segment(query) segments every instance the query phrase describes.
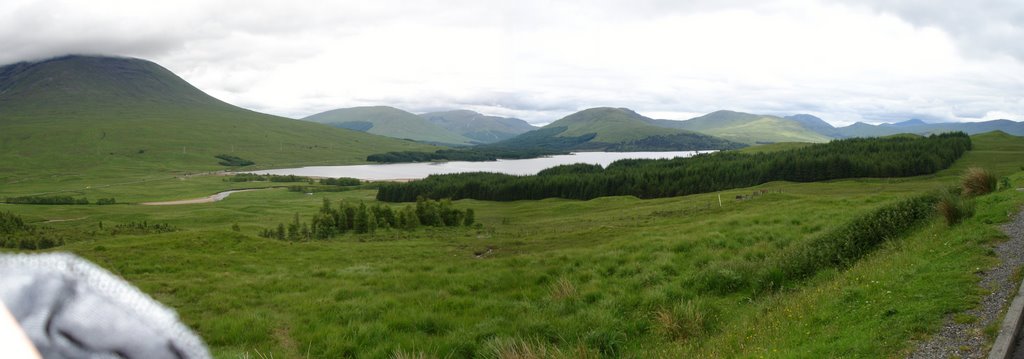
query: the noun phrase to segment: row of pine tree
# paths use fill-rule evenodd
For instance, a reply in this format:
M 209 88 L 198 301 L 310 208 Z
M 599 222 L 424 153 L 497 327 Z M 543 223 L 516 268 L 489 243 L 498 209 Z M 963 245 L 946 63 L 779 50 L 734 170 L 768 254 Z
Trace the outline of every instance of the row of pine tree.
M 310 222 L 302 222 L 297 212 L 292 222 L 287 224 L 281 223 L 275 228 L 262 230 L 259 234 L 263 237 L 292 241 L 326 239 L 345 233 L 373 234 L 379 229 L 391 229 L 412 230 L 422 226 L 442 227 L 469 226 L 475 224 L 475 211 L 470 208 L 463 210 L 455 208 L 450 199 L 430 200 L 420 197 L 415 206 L 407 205 L 399 209 L 393 209 L 389 206 L 378 204 L 367 206 L 364 202 L 355 203 L 342 200 L 334 207 L 326 197 L 318 212 L 314 214 Z
M 426 179 L 404 183 L 388 183 L 381 186 L 376 199 L 391 202 L 408 202 L 420 197 L 506 201 L 560 198 L 585 200 L 603 196 L 631 195 L 642 198 L 670 197 L 752 186 L 772 181 L 806 182 L 859 177 L 887 178 L 931 174 L 948 167 L 972 147 L 970 137 L 962 132 L 915 138 L 909 137 L 845 139 L 778 152 L 744 153 L 729 151 L 665 160 L 620 160 L 604 168 L 593 165 L 571 165 L 552 168 L 533 176 L 519 176 L 489 173 L 471 173 L 430 176 Z

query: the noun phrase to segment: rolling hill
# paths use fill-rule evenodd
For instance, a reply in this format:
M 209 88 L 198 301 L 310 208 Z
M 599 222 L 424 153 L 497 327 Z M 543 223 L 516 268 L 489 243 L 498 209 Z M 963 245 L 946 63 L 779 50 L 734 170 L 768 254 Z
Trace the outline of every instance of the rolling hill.
M 431 143 L 457 145 L 463 145 L 472 144 L 474 140 L 434 124 L 419 116 L 396 108 L 385 106 L 368 106 L 364 107 L 345 108 L 332 110 L 308 116 L 304 120 L 327 124 L 335 127 L 351 129 L 389 137 Z
M 183 172 L 225 169 L 214 155 L 227 154 L 253 161 L 260 167 L 356 163 L 363 163 L 367 155 L 382 150 L 432 150 L 430 146 L 259 113 L 233 106 L 209 96 L 166 69 L 154 63 L 140 59 L 86 56 L 67 56 L 36 62 L 25 62 L 0 67 L 0 182 L 9 184 L 43 179 L 62 182 L 93 183 L 107 179 L 122 181 L 132 178 Z
M 760 115 L 722 110 L 684 121 L 656 120 L 657 125 L 687 130 L 711 135 L 733 141 L 749 144 L 786 142 L 828 142 L 830 137 L 809 129 L 802 121 L 766 115 Z
M 484 115 L 473 111 L 465 110 L 454 110 L 420 114 L 419 116 L 436 125 L 480 143 L 491 143 L 511 138 L 523 133 L 537 129 L 537 128 L 520 119 Z
M 656 121 L 624 108 L 599 107 L 584 110 L 574 113 L 534 131 L 525 133 L 511 139 L 496 143 L 490 146 L 499 147 L 524 148 L 542 148 L 556 150 L 614 150 L 619 151 L 721 149 L 737 148 L 743 145 L 711 136 L 685 130 L 669 128 L 655 125 Z

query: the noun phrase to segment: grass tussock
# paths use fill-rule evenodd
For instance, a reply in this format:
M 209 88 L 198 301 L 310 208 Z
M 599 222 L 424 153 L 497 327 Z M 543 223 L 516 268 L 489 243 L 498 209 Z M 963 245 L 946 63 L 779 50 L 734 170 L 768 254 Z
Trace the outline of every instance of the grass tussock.
M 558 348 L 533 341 L 529 341 L 521 339 L 499 339 L 489 342 L 486 348 L 490 355 L 489 357 L 497 359 L 540 359 L 562 357 L 562 353 Z
M 686 301 L 669 308 L 662 308 L 654 312 L 654 322 L 657 324 L 656 329 L 667 339 L 673 341 L 679 341 L 686 340 L 702 336 L 708 334 L 715 328 L 717 321 L 717 310 L 708 306 L 690 301 Z
M 400 349 L 396 349 L 389 357 L 389 359 L 432 359 L 435 357 L 422 352 L 407 352 Z
M 569 300 L 574 299 L 578 296 L 578 292 L 576 287 L 567 277 L 562 277 L 552 285 L 551 294 L 552 298 L 556 300 Z
M 487 343 L 484 347 L 484 358 L 503 359 L 592 359 L 601 358 L 600 354 L 589 349 L 583 346 L 577 346 L 573 349 L 563 350 L 553 345 L 534 340 L 527 340 L 519 338 L 495 338 Z
M 997 189 L 997 180 L 995 175 L 983 168 L 977 167 L 970 167 L 962 177 L 962 195 L 968 197 L 972 197 L 991 193 Z
M 959 195 L 950 191 L 946 191 L 940 195 L 936 204 L 936 209 L 949 226 L 953 226 L 974 215 L 975 205 L 973 200 Z

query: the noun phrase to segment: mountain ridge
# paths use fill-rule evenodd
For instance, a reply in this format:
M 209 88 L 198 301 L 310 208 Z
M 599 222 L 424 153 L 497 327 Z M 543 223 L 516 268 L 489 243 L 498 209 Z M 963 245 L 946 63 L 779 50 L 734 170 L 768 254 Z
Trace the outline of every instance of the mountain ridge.
M 521 148 L 533 146 L 542 148 L 560 150 L 611 150 L 615 151 L 672 150 L 700 150 L 738 148 L 742 145 L 721 139 L 710 135 L 656 125 L 657 121 L 643 116 L 627 108 L 597 107 L 582 110 L 566 116 L 537 130 L 525 133 L 511 139 L 495 143 L 491 146 Z
M 523 133 L 537 129 L 538 128 L 520 119 L 486 115 L 470 110 L 447 110 L 419 114 L 419 116 L 436 125 L 480 143 L 492 143 L 511 138 Z
M 719 110 L 712 113 L 671 124 L 676 128 L 707 134 L 733 141 L 750 144 L 785 142 L 827 142 L 832 138 L 807 128 L 801 121 L 774 116 L 753 114 L 727 110 Z
M 467 145 L 473 143 L 471 139 L 452 132 L 442 127 L 432 123 L 415 114 L 394 107 L 377 105 L 379 106 L 362 106 L 334 109 L 322 112 L 302 118 L 302 120 L 315 122 L 341 128 L 346 128 L 383 136 L 401 139 L 408 139 L 422 142 L 453 145 Z

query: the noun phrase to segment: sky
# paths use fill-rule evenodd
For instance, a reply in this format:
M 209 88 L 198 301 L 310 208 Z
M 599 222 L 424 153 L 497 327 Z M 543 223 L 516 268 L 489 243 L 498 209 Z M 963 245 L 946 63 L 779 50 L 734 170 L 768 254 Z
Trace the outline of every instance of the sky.
M 212 95 L 237 106 L 296 119 L 335 108 L 386 104 L 417 113 L 450 109 L 468 109 L 487 114 L 522 118 L 536 125 L 551 122 L 578 110 L 600 106 L 627 107 L 650 117 L 683 120 L 721 109 L 773 115 L 814 114 L 835 125 L 894 122 L 915 118 L 930 122 L 975 121 L 998 119 L 1024 120 L 1024 0 L 780 0 L 776 1 L 698 0 L 558 1 L 526 0 L 228 1 L 191 0 L 163 1 L 47 1 L 5 0 L 0 12 L 0 65 L 70 54 L 129 56 L 155 61 Z

